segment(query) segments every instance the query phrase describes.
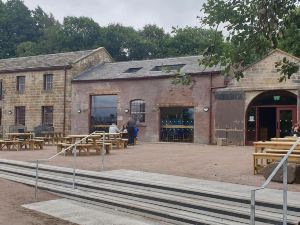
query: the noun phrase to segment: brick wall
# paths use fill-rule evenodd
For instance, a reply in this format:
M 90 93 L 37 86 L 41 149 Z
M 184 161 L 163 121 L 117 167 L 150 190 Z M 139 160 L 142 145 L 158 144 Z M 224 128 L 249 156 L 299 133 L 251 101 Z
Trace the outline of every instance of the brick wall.
M 140 128 L 140 138 L 144 141 L 159 141 L 160 121 L 159 123 L 160 111 L 160 107 L 194 107 L 195 113 L 194 140 L 198 143 L 209 143 L 209 134 L 210 112 L 203 112 L 203 108 L 210 106 L 210 75 L 200 75 L 193 78 L 195 82 L 191 87 L 180 87 L 171 85 L 170 78 L 144 79 L 105 81 L 85 82 L 74 82 L 72 86 L 73 87 L 72 104 L 72 133 L 78 134 L 83 133 L 87 133 L 89 129 L 90 103 L 90 96 L 95 95 L 116 94 L 118 97 L 118 126 L 120 127 L 128 121 L 129 113 L 125 113 L 125 110 L 130 108 L 129 104 L 131 100 L 138 99 L 143 99 L 146 104 L 146 122 Z M 223 84 L 223 77 L 219 76 L 213 78 L 213 86 Z M 81 113 L 77 113 L 80 108 Z

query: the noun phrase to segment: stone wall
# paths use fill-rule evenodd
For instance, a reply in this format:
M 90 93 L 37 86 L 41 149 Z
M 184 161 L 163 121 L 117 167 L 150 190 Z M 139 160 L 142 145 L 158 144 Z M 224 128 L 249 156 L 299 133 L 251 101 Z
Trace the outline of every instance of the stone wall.
M 0 76 L 3 86 L 3 98 L 1 102 L 2 112 L 2 119 L 3 133 L 8 132 L 10 126 L 15 124 L 15 106 L 26 106 L 26 117 L 25 124 L 28 130 L 31 130 L 42 122 L 42 106 L 53 106 L 54 111 L 53 120 L 55 130 L 59 131 L 63 131 L 63 118 L 64 110 L 63 112 L 64 92 L 64 70 L 47 70 L 43 71 L 24 72 L 1 74 Z M 47 91 L 44 90 L 44 73 L 53 74 L 53 90 Z M 25 76 L 25 90 L 23 94 L 19 94 L 16 88 L 17 84 L 17 76 Z M 12 114 L 8 113 L 12 111 Z
M 143 79 L 88 82 L 73 82 L 72 111 L 72 133 L 78 134 L 83 133 L 87 133 L 89 130 L 90 104 L 90 96 L 95 95 L 101 95 L 114 94 L 118 96 L 118 125 L 120 127 L 128 121 L 129 114 L 124 111 L 130 108 L 129 101 L 136 99 L 143 99 L 146 104 L 146 122 L 140 126 L 140 138 L 144 141 L 150 141 L 154 142 L 159 141 L 160 125 L 160 107 L 194 107 L 195 112 L 194 127 L 194 140 L 198 143 L 209 143 L 209 137 L 210 112 L 204 112 L 203 107 L 210 107 L 210 75 L 193 76 L 194 83 L 191 87 L 173 86 L 170 78 Z M 223 76 L 213 76 L 212 85 L 217 86 L 223 83 Z M 81 113 L 77 113 L 80 108 Z
M 25 125 L 28 130 L 33 130 L 33 128 L 41 124 L 42 120 L 42 106 L 53 106 L 54 111 L 53 120 L 55 131 L 62 132 L 64 131 L 64 122 L 65 124 L 65 132 L 66 134 L 70 133 L 71 127 L 70 115 L 71 113 L 72 88 L 71 83 L 72 77 L 90 67 L 103 62 L 111 61 L 111 58 L 104 48 L 99 48 L 86 57 L 81 59 L 71 66 L 71 69 L 42 70 L 36 71 L 1 73 L 0 76 L 0 80 L 2 80 L 3 92 L 3 98 L 0 102 L 0 106 L 2 109 L 2 120 L 3 134 L 8 133 L 10 125 L 15 125 L 15 106 L 26 106 L 26 118 Z M 53 74 L 53 89 L 49 91 L 44 91 L 44 74 Z M 23 94 L 19 94 L 16 88 L 17 76 L 25 76 L 25 91 Z M 65 113 L 64 110 L 64 100 L 65 104 Z M 64 120 L 64 112 L 65 114 L 65 123 Z M 64 91 L 66 85 L 66 93 Z

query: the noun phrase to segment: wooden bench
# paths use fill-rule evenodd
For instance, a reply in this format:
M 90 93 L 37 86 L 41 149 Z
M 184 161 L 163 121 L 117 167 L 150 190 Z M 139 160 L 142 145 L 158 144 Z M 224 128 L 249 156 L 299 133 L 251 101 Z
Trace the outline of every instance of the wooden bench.
M 79 156 L 83 150 L 84 153 L 85 151 L 87 155 L 89 155 L 91 150 L 95 150 L 97 154 L 100 154 L 102 149 L 102 143 L 101 145 L 99 144 L 96 145 L 91 143 L 86 143 L 82 144 L 77 144 L 76 150 L 77 149 L 79 152 Z M 58 143 L 57 146 L 57 152 L 61 152 L 62 150 L 71 146 L 72 146 L 72 144 L 64 143 Z M 106 154 L 110 154 L 110 150 L 112 149 L 112 144 L 110 143 L 105 143 L 105 148 Z M 73 148 L 69 150 L 65 153 L 65 155 L 72 154 L 72 152 Z
M 22 142 L 18 140 L 1 140 L 0 142 L 0 146 L 1 150 L 4 150 L 6 148 L 8 150 L 15 150 L 19 151 L 20 150 L 22 146 Z
M 258 141 L 260 142 L 255 142 L 253 143 L 255 150 L 255 152 L 262 152 L 266 149 L 279 149 L 288 150 L 292 147 L 295 142 L 288 142 L 272 141 L 268 141 L 262 142 L 264 141 Z M 300 144 L 296 146 L 295 150 L 300 150 Z
M 266 153 L 253 153 L 253 173 L 255 174 L 259 173 L 259 170 L 271 162 L 275 161 L 279 161 L 286 155 L 284 154 Z M 289 156 L 288 161 L 289 162 L 300 163 L 300 155 L 294 154 L 293 154 Z M 260 164 L 259 162 L 260 160 Z
M 112 149 L 112 143 L 110 142 L 105 142 L 104 145 L 104 149 L 105 147 L 106 154 L 110 154 L 110 152 Z M 101 149 L 103 146 L 103 142 L 101 141 L 96 141 L 96 145 L 99 146 L 100 146 Z
M 123 148 L 127 148 L 128 144 L 128 139 L 124 139 L 123 137 L 122 142 L 122 144 Z
M 279 149 L 265 149 L 265 152 L 268 153 L 285 154 L 287 154 L 289 150 Z M 300 154 L 300 150 L 295 150 L 291 153 L 294 154 Z
M 38 149 L 42 150 L 44 145 L 44 141 L 43 140 L 35 139 L 30 139 L 29 142 L 29 148 L 33 150 L 37 150 Z

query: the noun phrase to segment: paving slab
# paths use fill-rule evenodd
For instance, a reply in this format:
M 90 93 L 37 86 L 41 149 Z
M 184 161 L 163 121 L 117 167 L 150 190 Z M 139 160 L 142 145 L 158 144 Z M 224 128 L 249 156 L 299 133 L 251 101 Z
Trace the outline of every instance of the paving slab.
M 198 179 L 192 178 L 169 175 L 139 171 L 125 170 L 115 170 L 109 171 L 101 172 L 101 174 L 105 174 L 109 176 L 116 176 L 130 179 L 147 181 L 153 183 L 159 183 L 173 187 L 180 188 L 184 188 L 198 190 L 205 190 L 214 192 L 219 193 L 225 193 L 229 195 L 238 195 L 249 196 L 250 200 L 250 191 L 257 187 L 252 186 L 236 184 L 223 182 Z M 282 190 L 266 188 L 257 192 L 256 199 L 261 201 L 282 202 L 283 194 Z M 296 205 L 300 206 L 300 192 L 294 192 L 288 191 L 288 200 L 289 204 Z
M 128 214 L 123 213 L 118 211 L 108 210 L 102 207 L 89 205 L 84 203 L 67 199 L 56 199 L 58 200 L 53 200 L 35 203 L 22 205 L 22 207 L 32 210 L 36 211 L 56 217 L 68 221 L 81 225 L 162 225 L 166 223 L 163 223 Z

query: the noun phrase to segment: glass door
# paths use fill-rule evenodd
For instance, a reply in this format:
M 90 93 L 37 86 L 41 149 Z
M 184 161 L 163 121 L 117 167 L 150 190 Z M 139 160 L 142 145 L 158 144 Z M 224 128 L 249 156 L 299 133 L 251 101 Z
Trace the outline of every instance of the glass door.
M 291 130 L 293 124 L 296 123 L 296 107 L 291 107 L 293 108 L 277 108 L 277 120 L 276 131 L 277 137 L 281 137 L 290 136 Z

